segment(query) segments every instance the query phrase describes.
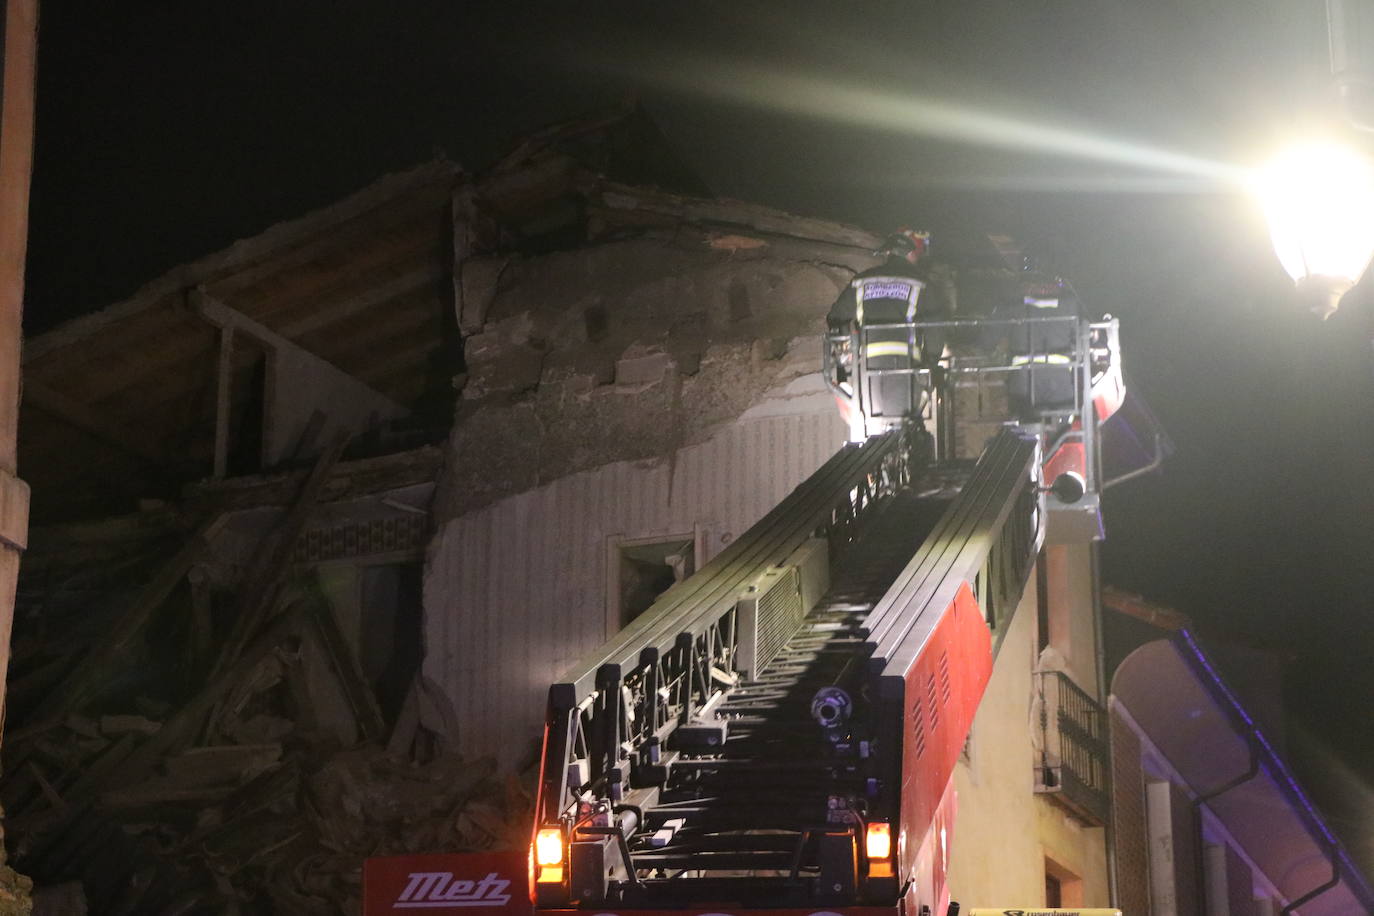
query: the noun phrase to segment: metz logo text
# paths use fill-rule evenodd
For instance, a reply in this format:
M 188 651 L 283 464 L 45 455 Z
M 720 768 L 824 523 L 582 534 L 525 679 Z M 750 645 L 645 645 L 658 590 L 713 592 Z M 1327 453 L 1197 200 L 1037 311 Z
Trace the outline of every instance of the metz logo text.
M 480 881 L 464 880 L 455 880 L 452 872 L 411 872 L 406 886 L 393 904 L 394 908 L 488 907 L 506 905 L 511 898 L 507 890 L 511 882 L 501 878 L 493 871 Z

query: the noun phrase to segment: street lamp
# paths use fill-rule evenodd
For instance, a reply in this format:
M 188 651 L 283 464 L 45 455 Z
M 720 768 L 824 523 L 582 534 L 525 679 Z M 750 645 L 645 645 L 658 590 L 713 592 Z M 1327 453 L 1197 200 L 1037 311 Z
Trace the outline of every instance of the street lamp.
M 1360 280 L 1374 254 L 1374 162 L 1353 148 L 1333 143 L 1316 142 L 1284 150 L 1256 175 L 1256 189 L 1268 220 L 1272 242 L 1279 260 L 1315 313 L 1325 320 L 1336 311 L 1341 297 Z

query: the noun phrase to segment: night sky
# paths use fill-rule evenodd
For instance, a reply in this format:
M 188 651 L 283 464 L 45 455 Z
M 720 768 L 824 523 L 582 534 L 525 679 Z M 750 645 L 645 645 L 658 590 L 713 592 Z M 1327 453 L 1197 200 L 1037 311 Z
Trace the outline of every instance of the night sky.
M 1115 488 L 1107 496 L 1106 580 L 1190 614 L 1209 637 L 1272 648 L 1291 658 L 1288 698 L 1314 749 L 1331 748 L 1364 775 L 1374 772 L 1374 665 L 1374 488 L 1370 488 L 1374 395 L 1370 294 L 1361 288 L 1324 324 L 1299 309 L 1250 202 L 1203 164 L 1252 165 L 1324 99 L 1325 35 L 1321 1 L 941 0 L 937 2 L 431 3 L 277 2 L 100 4 L 44 0 L 40 38 L 38 120 L 26 321 L 30 334 L 120 298 L 159 273 L 442 152 L 477 170 L 525 130 L 635 97 L 715 192 L 881 229 L 901 223 L 933 229 L 938 240 L 1000 230 L 1030 243 L 1073 282 L 1092 310 L 1120 315 L 1129 374 L 1178 446 L 1162 474 Z M 1368 808 L 1332 812 L 1349 828 L 1374 819 Z

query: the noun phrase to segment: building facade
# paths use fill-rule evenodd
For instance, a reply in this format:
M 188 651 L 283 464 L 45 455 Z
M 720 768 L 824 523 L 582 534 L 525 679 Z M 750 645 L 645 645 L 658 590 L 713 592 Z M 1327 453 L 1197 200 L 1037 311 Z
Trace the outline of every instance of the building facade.
M 1121 908 L 1164 916 L 1267 916 L 1288 912 L 1313 916 L 1374 912 L 1374 896 L 1365 878 L 1297 781 L 1260 717 L 1248 709 L 1220 671 L 1220 664 L 1187 627 L 1134 648 L 1113 676 L 1111 706 L 1115 827 Z
M 441 160 L 382 180 L 349 198 L 160 277 L 128 300 L 34 338 L 25 348 L 24 465 L 32 471 L 37 525 L 26 566 L 9 713 L 18 761 L 1 786 L 18 850 L 44 880 L 80 879 L 93 900 L 122 901 L 150 853 L 127 826 L 191 806 L 205 814 L 194 848 L 216 854 L 155 863 L 143 899 L 194 886 L 211 906 L 227 881 L 295 912 L 335 912 L 352 904 L 347 877 L 364 855 L 519 844 L 549 683 L 760 519 L 844 443 L 848 432 L 821 377 L 826 310 L 857 272 L 874 265 L 879 237 L 857 228 L 704 195 L 661 149 L 639 114 L 619 114 L 544 130 L 478 176 Z M 1172 750 L 1135 668 L 1104 674 L 1096 552 L 1097 502 L 1052 515 L 1039 561 L 997 640 L 994 672 L 955 774 L 959 810 L 948 861 L 953 898 L 968 906 L 1108 906 L 1115 896 L 1126 913 L 1186 914 L 1198 873 L 1232 900 L 1244 886 L 1272 902 L 1299 899 L 1298 877 L 1277 875 L 1208 804 L 1196 874 L 1187 830 L 1170 828 L 1173 872 L 1161 865 L 1162 817 L 1215 787 Z M 958 388 L 949 440 L 959 458 L 974 459 L 1010 414 L 1004 385 Z M 297 829 L 258 871 L 230 855 L 245 833 Z M 372 793 L 353 807 L 392 821 L 319 823 L 320 797 L 337 803 L 346 783 Z M 996 266 L 968 273 L 961 308 L 977 309 L 978 290 L 1018 283 L 1017 274 Z M 469 790 L 461 817 L 442 789 L 477 771 L 513 776 Z M 323 855 L 343 877 L 329 885 L 302 879 Z M 418 771 L 427 789 L 391 790 Z M 93 836 L 106 838 L 99 856 L 80 855 Z M 73 798 L 101 814 L 68 817 Z

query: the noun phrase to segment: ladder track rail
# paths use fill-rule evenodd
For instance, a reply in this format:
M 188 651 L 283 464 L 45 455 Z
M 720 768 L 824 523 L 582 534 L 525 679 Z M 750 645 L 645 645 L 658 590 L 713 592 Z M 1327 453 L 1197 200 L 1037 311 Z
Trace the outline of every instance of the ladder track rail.
M 869 440 L 861 446 L 846 446 L 750 529 L 694 575 L 664 592 L 645 613 L 614 637 L 610 643 L 594 651 L 567 670 L 555 688 L 580 699 L 596 688 L 597 672 L 607 665 L 636 666 L 645 650 L 668 651 L 684 631 L 698 635 L 703 616 L 723 612 L 723 603 L 732 604 L 737 592 L 754 577 L 781 562 L 819 527 L 835 509 L 836 495 L 855 488 L 901 445 L 901 433 L 891 432 Z
M 551 687 L 540 783 L 538 821 L 555 824 L 575 804 L 577 788 L 623 781 L 629 766 L 624 765 L 639 744 L 660 739 L 720 697 L 715 679 L 735 677 L 736 605 L 746 585 L 786 559 L 809 538 L 821 534 L 831 541 L 832 561 L 861 530 L 864 517 L 908 485 L 925 441 L 906 431 L 893 430 L 856 447 L 848 445 L 698 573 L 668 590 L 640 619 L 577 664 Z M 586 778 L 570 779 L 570 767 L 577 759 L 587 762 Z
M 1040 450 L 1036 442 L 1005 430 L 989 447 L 957 499 L 951 503 L 934 530 L 877 605 L 865 623 L 872 652 L 870 666 L 899 675 L 915 659 L 930 625 L 926 609 L 942 610 L 949 605 L 961 583 L 977 581 L 997 539 L 1020 499 L 1008 497 L 1019 489 L 1030 492 L 1037 503 L 1035 516 L 1026 522 L 1036 550 L 1043 535 L 1041 499 L 1035 489 Z M 994 612 L 1005 602 L 1004 594 L 992 603 Z M 995 631 L 1000 620 L 987 621 Z

